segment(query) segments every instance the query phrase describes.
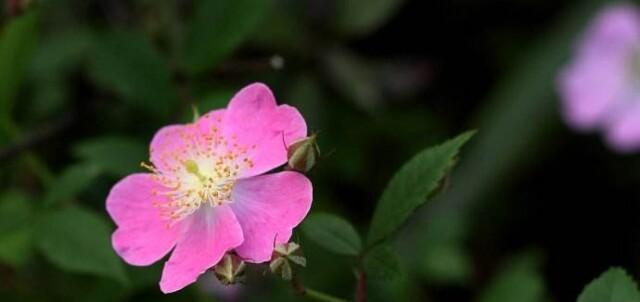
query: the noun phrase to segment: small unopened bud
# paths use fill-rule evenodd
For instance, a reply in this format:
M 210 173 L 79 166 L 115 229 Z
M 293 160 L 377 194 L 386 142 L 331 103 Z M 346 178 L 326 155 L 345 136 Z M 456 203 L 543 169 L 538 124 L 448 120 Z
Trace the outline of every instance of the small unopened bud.
M 192 113 L 193 121 L 194 123 L 201 117 L 200 112 L 198 108 L 195 104 L 192 104 Z
M 231 254 L 225 254 L 222 260 L 215 266 L 214 271 L 216 276 L 221 283 L 225 285 L 229 285 L 234 284 L 243 280 L 244 274 L 245 262 L 240 259 L 237 255 Z
M 316 162 L 320 152 L 318 147 L 316 137 L 318 136 L 315 134 L 300 140 L 292 144 L 288 149 L 288 168 L 294 170 L 305 173 L 312 169 Z
M 282 257 L 276 259 L 271 261 L 269 265 L 271 272 L 277 275 L 278 275 L 285 280 L 291 280 L 292 278 L 292 270 L 291 266 L 289 262 L 286 258 Z
M 306 265 L 306 258 L 301 255 L 300 246 L 293 242 L 282 244 L 276 246 L 273 253 L 272 259 L 269 266 L 272 273 L 281 276 L 285 280 L 291 280 L 292 276 L 292 270 L 291 263 L 293 263 L 305 267 Z

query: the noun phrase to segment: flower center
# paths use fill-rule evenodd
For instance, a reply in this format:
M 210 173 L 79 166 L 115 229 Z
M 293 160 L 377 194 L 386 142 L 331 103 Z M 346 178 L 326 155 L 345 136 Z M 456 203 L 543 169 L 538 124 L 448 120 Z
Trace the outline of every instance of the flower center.
M 148 167 L 157 173 L 152 176 L 167 188 L 167 191 L 162 191 L 154 192 L 155 194 L 167 196 L 170 201 L 163 203 L 155 202 L 154 206 L 160 208 L 162 216 L 172 222 L 178 221 L 190 215 L 203 206 L 207 206 L 214 207 L 231 202 L 231 193 L 240 167 L 233 162 L 222 158 L 209 158 L 205 157 L 197 160 L 190 159 L 183 162 L 182 168 L 174 176 L 167 176 L 160 173 L 153 167 Z
M 154 201 L 154 206 L 160 209 L 161 216 L 169 221 L 168 226 L 192 214 L 202 207 L 214 207 L 232 202 L 231 195 L 236 180 L 242 169 L 253 167 L 253 163 L 248 157 L 248 148 L 239 146 L 233 136 L 230 141 L 220 135 L 215 126 L 210 133 L 202 134 L 189 124 L 181 135 L 182 141 L 176 143 L 179 148 L 169 149 L 161 154 L 160 160 L 163 164 L 164 170 L 144 163 L 141 165 L 153 172 L 153 178 L 166 189 L 153 192 L 153 194 L 167 197 L 165 202 Z

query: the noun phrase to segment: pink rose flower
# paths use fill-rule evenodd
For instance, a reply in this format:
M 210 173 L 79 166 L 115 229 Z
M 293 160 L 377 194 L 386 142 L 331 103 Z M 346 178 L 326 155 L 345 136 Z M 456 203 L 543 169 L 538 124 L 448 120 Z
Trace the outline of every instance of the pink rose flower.
M 264 84 L 253 84 L 244 88 L 233 97 L 227 108 L 209 112 L 191 124 L 165 126 L 156 133 L 150 145 L 151 173 L 140 173 L 129 175 L 114 185 L 106 200 L 106 209 L 118 227 L 112 236 L 112 244 L 118 255 L 131 265 L 144 266 L 154 263 L 173 250 L 164 267 L 160 283 L 161 290 L 165 293 L 175 292 L 196 281 L 199 275 L 219 262 L 227 251 L 233 250 L 247 262 L 259 263 L 269 261 L 275 245 L 288 242 L 294 229 L 309 212 L 312 199 L 312 184 L 303 174 L 287 171 L 269 174 L 265 173 L 287 162 L 287 146 L 307 135 L 305 120 L 295 108 L 285 105 L 278 106 L 271 91 Z
M 600 130 L 604 133 L 607 141 L 612 148 L 621 152 L 632 152 L 640 149 L 640 12 L 637 7 L 631 4 L 618 4 L 603 9 L 590 24 L 577 46 L 572 62 L 560 72 L 558 84 L 559 92 L 563 102 L 564 114 L 568 123 L 577 130 L 586 131 Z

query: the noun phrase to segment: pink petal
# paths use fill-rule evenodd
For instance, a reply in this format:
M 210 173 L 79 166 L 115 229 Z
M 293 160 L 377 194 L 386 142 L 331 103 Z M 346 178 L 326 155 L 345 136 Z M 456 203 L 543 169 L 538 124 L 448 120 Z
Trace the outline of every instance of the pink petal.
M 223 119 L 223 132 L 227 138 L 236 138 L 238 144 L 249 148 L 248 158 L 253 162 L 253 166 L 244 170 L 240 177 L 248 177 L 261 174 L 283 164 L 287 161 L 287 145 L 307 135 L 306 123 L 300 114 L 295 108 L 285 105 L 277 106 L 274 96 L 268 87 L 263 84 L 255 83 L 244 88 L 233 97 L 229 104 Z
M 640 12 L 635 6 L 628 4 L 615 4 L 602 9 L 588 27 L 578 44 L 573 62 L 561 72 L 558 84 L 559 91 L 563 101 L 564 113 L 570 125 L 579 130 L 590 130 L 604 126 L 607 122 L 609 113 L 617 107 L 620 99 L 625 97 L 626 90 L 632 74 L 629 68 L 631 64 L 630 60 L 635 56 L 636 49 L 640 46 Z
M 590 24 L 583 36 L 578 49 L 580 55 L 585 54 L 605 56 L 624 56 L 638 46 L 640 42 L 640 12 L 636 6 L 624 3 L 609 6 L 599 12 L 598 14 Z
M 219 262 L 227 251 L 239 246 L 243 241 L 242 230 L 232 210 L 226 204 L 214 208 L 208 207 L 202 208 L 187 219 L 185 233 L 181 235 L 176 247 L 169 260 L 165 264 L 160 285 L 162 292 L 167 293 L 175 292 L 196 281 L 198 276 Z
M 565 116 L 569 124 L 576 129 L 586 131 L 602 126 L 609 111 L 616 106 L 619 98 L 626 88 L 627 80 L 625 57 L 612 57 L 588 56 L 577 57 L 574 62 L 561 72 L 558 84 L 559 92 L 562 98 Z
M 172 125 L 166 126 L 157 131 L 152 140 L 150 146 L 150 159 L 154 166 L 161 171 L 166 172 L 170 171 L 172 168 L 180 164 L 175 156 L 180 154 L 180 150 L 187 150 L 182 137 L 185 131 L 185 126 L 176 124 L 177 125 Z
M 635 105 L 635 108 L 627 108 L 627 110 L 619 110 L 616 115 L 612 116 L 606 133 L 609 144 L 618 151 L 624 153 L 634 152 L 640 150 L 640 105 Z M 638 98 L 631 100 L 637 104 L 640 104 L 640 98 Z
M 286 229 L 278 232 L 276 235 L 275 243 L 277 244 L 281 244 L 288 243 L 292 235 L 293 231 L 293 229 Z
M 287 242 L 291 235 L 291 230 L 300 223 L 307 214 L 310 208 L 312 200 L 312 186 L 309 180 L 302 174 L 290 171 L 258 176 L 240 180 L 236 184 L 232 193 L 232 201 L 231 206 L 242 227 L 245 240 L 242 245 L 235 249 L 238 255 L 250 262 L 260 263 L 270 260 L 275 243 L 282 243 Z
M 178 124 L 166 126 L 157 131 L 152 140 L 150 147 L 150 158 L 155 167 L 165 173 L 171 174 L 173 169 L 182 167 L 182 161 L 193 155 L 197 146 L 205 146 L 204 139 L 206 135 L 211 135 L 214 128 L 218 128 L 226 109 L 220 109 L 208 113 L 199 118 L 196 123 L 183 125 Z
M 134 265 L 149 265 L 160 259 L 170 251 L 176 241 L 179 225 L 175 225 L 169 228 L 165 220 L 160 215 L 160 211 L 151 204 L 155 202 L 167 202 L 166 198 L 162 196 L 153 196 L 152 191 L 161 191 L 165 189 L 157 184 L 149 174 L 133 174 L 123 179 L 112 188 L 107 198 L 106 205 L 108 212 L 118 227 L 112 236 L 112 244 L 116 252 L 128 263 Z

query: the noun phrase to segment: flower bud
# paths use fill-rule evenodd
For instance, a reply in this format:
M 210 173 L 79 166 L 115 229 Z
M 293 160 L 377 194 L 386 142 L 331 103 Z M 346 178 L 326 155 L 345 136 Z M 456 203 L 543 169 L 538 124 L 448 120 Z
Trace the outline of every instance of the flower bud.
M 291 262 L 304 267 L 306 266 L 306 258 L 301 255 L 301 251 L 299 245 L 293 242 L 282 244 L 276 246 L 269 266 L 272 273 L 281 276 L 285 280 L 290 280 L 292 277 L 292 271 Z
M 288 169 L 294 170 L 305 173 L 312 169 L 316 162 L 319 155 L 319 148 L 317 144 L 316 134 L 300 140 L 292 144 L 288 149 Z
M 234 284 L 243 280 L 244 274 L 245 262 L 240 259 L 237 255 L 233 254 L 225 254 L 222 260 L 215 266 L 214 271 L 216 276 L 221 283 L 225 285 L 229 285 Z
M 192 112 L 193 122 L 195 123 L 199 119 L 201 115 L 199 110 L 197 106 L 194 104 L 192 104 Z
M 291 266 L 289 262 L 286 258 L 282 257 L 280 257 L 271 261 L 269 265 L 271 272 L 277 275 L 278 275 L 285 280 L 291 280 L 292 278 L 292 270 Z

